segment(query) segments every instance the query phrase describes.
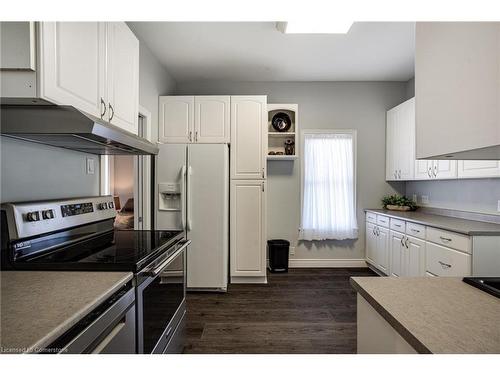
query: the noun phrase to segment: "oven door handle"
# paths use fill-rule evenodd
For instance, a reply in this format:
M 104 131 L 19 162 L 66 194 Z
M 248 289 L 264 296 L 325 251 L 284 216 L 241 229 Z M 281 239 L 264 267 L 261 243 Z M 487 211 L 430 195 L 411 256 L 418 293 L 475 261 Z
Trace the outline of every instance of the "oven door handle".
M 159 265 L 153 269 L 147 270 L 143 273 L 149 276 L 156 276 L 160 274 L 179 254 L 187 248 L 191 242 L 191 240 L 186 240 L 182 246 L 178 249 L 177 248 L 176 252 L 169 257 Z

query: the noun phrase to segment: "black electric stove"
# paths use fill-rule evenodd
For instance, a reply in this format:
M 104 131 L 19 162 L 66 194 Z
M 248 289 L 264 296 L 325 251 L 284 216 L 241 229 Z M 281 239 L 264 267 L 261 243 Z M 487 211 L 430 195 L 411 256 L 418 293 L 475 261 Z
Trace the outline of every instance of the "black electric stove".
M 175 250 L 175 244 L 184 238 L 184 231 L 114 230 L 113 224 L 116 213 L 110 197 L 93 197 L 78 199 L 74 202 L 66 201 L 33 202 L 2 205 L 2 269 L 35 270 L 87 270 L 130 271 L 136 273 L 160 256 Z

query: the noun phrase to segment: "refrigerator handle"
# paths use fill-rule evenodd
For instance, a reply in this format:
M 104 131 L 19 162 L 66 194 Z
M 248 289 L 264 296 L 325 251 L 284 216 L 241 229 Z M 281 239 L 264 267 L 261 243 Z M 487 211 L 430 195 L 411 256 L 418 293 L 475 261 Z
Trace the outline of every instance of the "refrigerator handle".
M 191 205 L 191 201 L 190 197 L 191 193 L 191 184 L 192 168 L 189 164 L 187 172 L 187 195 L 186 193 L 187 199 L 187 230 L 192 230 Z
M 186 230 L 186 206 L 187 208 L 186 199 L 186 166 L 182 166 L 181 175 L 181 196 L 182 194 L 181 201 L 181 225 L 183 230 Z

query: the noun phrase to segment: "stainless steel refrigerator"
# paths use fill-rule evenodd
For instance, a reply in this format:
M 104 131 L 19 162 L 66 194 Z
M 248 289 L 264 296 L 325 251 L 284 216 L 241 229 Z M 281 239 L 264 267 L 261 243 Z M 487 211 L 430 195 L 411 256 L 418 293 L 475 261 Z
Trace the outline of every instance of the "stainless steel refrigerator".
M 227 291 L 228 278 L 229 226 L 229 150 L 227 144 L 160 144 L 156 163 L 155 210 L 155 225 L 158 230 L 182 229 L 186 231 L 187 238 L 192 240 L 187 252 L 187 288 L 193 290 Z

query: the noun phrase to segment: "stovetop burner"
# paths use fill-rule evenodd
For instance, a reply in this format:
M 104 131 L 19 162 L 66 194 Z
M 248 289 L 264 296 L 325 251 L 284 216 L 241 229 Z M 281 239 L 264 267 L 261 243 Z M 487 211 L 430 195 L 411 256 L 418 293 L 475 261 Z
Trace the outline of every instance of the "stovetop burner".
M 69 246 L 57 249 L 50 253 L 25 259 L 16 260 L 13 265 L 15 269 L 46 269 L 69 270 L 105 270 L 137 272 L 183 237 L 183 231 L 115 230 L 101 236 L 97 244 L 90 244 L 86 242 L 78 242 Z

